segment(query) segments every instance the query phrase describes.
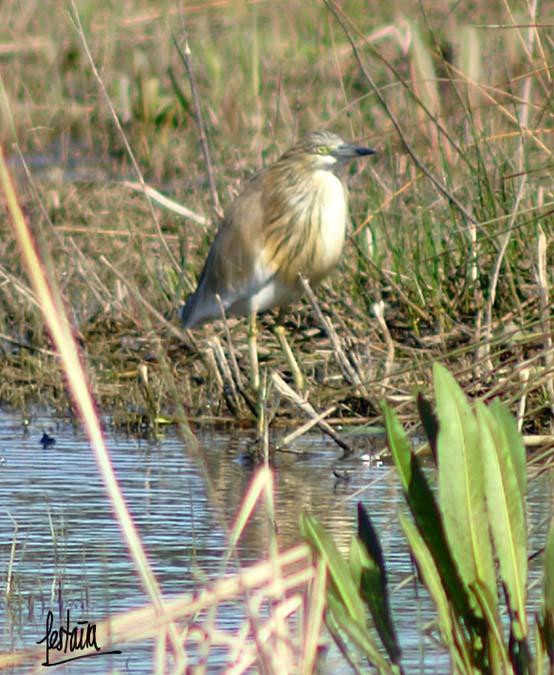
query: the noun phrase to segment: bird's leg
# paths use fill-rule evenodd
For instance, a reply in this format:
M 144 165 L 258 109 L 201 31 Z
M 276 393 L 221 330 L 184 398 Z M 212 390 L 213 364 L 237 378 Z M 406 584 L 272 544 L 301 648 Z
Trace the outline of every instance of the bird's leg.
M 258 393 L 260 389 L 260 377 L 258 357 L 257 340 L 258 330 L 256 320 L 256 313 L 251 313 L 249 320 L 249 333 L 248 331 L 249 348 L 251 367 L 251 382 L 253 390 Z
M 287 340 L 286 335 L 286 330 L 282 322 L 282 316 L 280 312 L 277 318 L 277 322 L 274 329 L 275 334 L 283 351 L 288 364 L 291 369 L 297 392 L 303 394 L 305 385 L 305 380 L 297 361 Z
M 264 368 L 263 379 L 263 383 L 260 374 L 257 345 L 257 340 L 258 330 L 255 312 L 250 315 L 248 336 L 251 367 L 251 382 L 256 398 L 257 438 L 266 461 L 268 453 L 268 434 L 267 411 L 267 394 L 268 390 L 267 377 L 267 370 Z

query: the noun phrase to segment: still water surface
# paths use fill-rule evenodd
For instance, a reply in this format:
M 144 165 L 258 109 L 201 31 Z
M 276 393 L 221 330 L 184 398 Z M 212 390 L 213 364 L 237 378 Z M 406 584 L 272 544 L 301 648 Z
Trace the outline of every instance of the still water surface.
M 13 544 L 16 540 L 12 585 L 21 602 L 5 604 L 4 587 L 0 595 L 0 651 L 31 647 L 44 635 L 47 610 L 54 609 L 57 627 L 60 605 L 74 616 L 94 621 L 147 603 L 110 510 L 86 436 L 69 425 L 39 415 L 24 427 L 20 417 L 0 412 L 0 582 L 4 584 Z M 230 524 L 255 470 L 240 460 L 251 437 L 205 431 L 198 434 L 214 495 L 208 499 L 204 475 L 194 455 L 171 429 L 163 439 L 154 443 L 115 433 L 107 434 L 114 467 L 160 584 L 166 596 L 199 590 L 199 571 L 207 577 L 216 577 L 226 545 L 221 513 Z M 304 453 L 300 458 L 286 457 L 276 469 L 276 517 L 280 545 L 284 548 L 299 542 L 298 515 L 303 508 L 318 516 L 345 552 L 355 527 L 357 500 L 363 500 L 380 534 L 392 589 L 393 611 L 408 673 L 449 673 L 449 661 L 420 630 L 435 617 L 423 591 L 407 581 L 413 571 L 396 515 L 404 506 L 401 491 L 389 465 L 364 462 L 357 459 L 340 462 L 340 452 L 334 444 L 318 435 L 302 438 L 294 448 Z M 123 655 L 78 661 L 54 672 L 76 674 L 109 672 L 111 668 L 123 673 L 144 674 L 152 673 L 152 645 L 123 645 Z M 548 473 L 530 482 L 529 521 L 532 530 L 531 551 L 542 546 L 552 509 L 552 482 Z M 239 546 L 240 557 L 244 564 L 266 558 L 268 547 L 268 528 L 265 516 L 254 517 Z M 352 672 L 334 648 L 327 655 L 325 672 L 339 675 Z M 44 449 L 40 442 L 44 430 L 56 439 L 55 445 Z M 225 672 L 222 662 L 211 661 L 208 672 Z M 349 481 L 337 481 L 332 469 L 347 473 Z M 532 571 L 532 581 L 538 588 L 539 564 Z M 231 615 L 228 623 L 239 625 L 243 616 Z M 378 450 L 385 443 L 382 438 L 371 445 Z M 538 590 L 531 594 L 536 610 Z M 361 497 L 355 493 L 366 487 Z

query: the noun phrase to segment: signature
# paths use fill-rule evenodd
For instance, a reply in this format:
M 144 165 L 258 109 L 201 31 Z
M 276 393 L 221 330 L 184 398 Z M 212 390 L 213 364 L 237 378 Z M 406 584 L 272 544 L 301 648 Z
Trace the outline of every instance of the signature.
M 120 654 L 121 650 L 104 651 L 97 645 L 96 630 L 96 625 L 87 621 L 77 621 L 71 628 L 70 617 L 70 609 L 66 613 L 66 625 L 60 625 L 58 630 L 53 629 L 54 615 L 52 611 L 48 611 L 46 622 L 46 632 L 44 636 L 37 644 L 45 643 L 46 653 L 46 659 L 41 665 L 46 666 L 53 666 L 83 658 L 111 654 Z M 51 662 L 51 651 L 56 651 L 61 655 L 69 655 L 69 657 Z M 96 650 L 83 654 L 78 654 L 78 652 L 91 649 Z

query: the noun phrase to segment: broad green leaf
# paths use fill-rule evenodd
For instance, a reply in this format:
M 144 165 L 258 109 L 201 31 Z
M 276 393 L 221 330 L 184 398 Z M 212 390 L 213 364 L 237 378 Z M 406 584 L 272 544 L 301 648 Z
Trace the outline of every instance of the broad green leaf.
M 331 632 L 336 628 L 345 633 L 348 637 L 358 648 L 362 650 L 372 665 L 376 667 L 380 673 L 387 675 L 393 675 L 398 672 L 383 656 L 380 651 L 370 632 L 353 619 L 345 609 L 343 604 L 332 594 L 328 598 L 328 608 L 332 615 L 331 620 L 326 619 L 327 624 Z
M 536 621 L 534 627 L 534 643 L 536 647 L 535 662 L 535 671 L 534 675 L 544 675 L 544 663 L 546 659 L 546 653 L 544 647 L 541 631 L 541 627 L 539 617 L 536 617 Z
M 539 626 L 542 643 L 547 654 L 552 668 L 554 668 L 554 521 L 552 521 L 549 528 L 544 554 L 544 567 L 543 598 Z
M 501 403 L 499 399 L 494 399 L 488 407 L 500 424 L 506 440 L 511 456 L 515 474 L 518 482 L 522 501 L 524 500 L 527 493 L 527 479 L 526 452 L 521 433 L 518 429 L 516 421 L 506 406 Z
M 312 549 L 322 557 L 328 568 L 330 581 L 337 596 L 344 605 L 351 617 L 363 626 L 365 622 L 366 612 L 348 565 L 330 535 L 313 515 L 302 513 L 299 520 L 300 532 Z
M 436 444 L 438 432 L 438 421 L 431 404 L 420 391 L 417 396 L 417 404 L 419 416 L 426 434 L 432 454 L 436 466 L 437 463 L 437 455 Z
M 518 675 L 530 675 L 528 674 L 536 675 L 535 668 L 535 660 L 530 648 L 529 641 L 527 635 L 523 640 L 516 639 L 515 635 L 511 631 L 509 641 L 509 656 L 514 672 Z
M 387 580 L 384 559 L 379 539 L 371 520 L 365 508 L 361 502 L 358 502 L 357 509 L 358 537 L 364 545 L 370 558 L 379 572 L 383 587 L 386 586 Z
M 387 442 L 390 451 L 396 466 L 402 485 L 405 494 L 408 497 L 412 483 L 412 453 L 409 439 L 392 408 L 383 400 L 381 407 L 383 411 Z
M 360 570 L 360 593 L 371 613 L 374 625 L 390 658 L 393 663 L 399 663 L 401 653 L 393 623 L 389 601 L 386 571 L 381 546 L 368 514 L 362 504 L 358 503 L 358 537 L 353 539 L 351 549 L 351 561 L 354 561 L 355 568 Z
M 504 407 L 498 402 L 488 407 L 479 400 L 476 404 L 476 417 L 479 427 L 483 460 L 488 517 L 501 578 L 509 598 L 509 608 L 513 634 L 516 641 L 523 641 L 528 632 L 526 613 L 527 583 L 527 542 L 524 505 L 524 498 L 520 490 L 521 482 L 517 474 L 520 469 L 519 464 L 514 464 L 506 429 L 507 421 L 505 416 L 497 413 Z
M 433 365 L 437 413 L 440 427 L 437 439 L 439 500 L 447 540 L 463 582 L 468 589 L 480 581 L 494 594 L 496 589 L 494 567 L 485 500 L 483 468 L 480 454 L 478 425 L 463 392 L 447 369 L 437 363 Z
M 440 512 L 433 493 L 420 465 L 418 457 L 413 454 L 409 440 L 393 410 L 384 402 L 382 406 L 387 436 L 387 442 L 400 477 L 406 499 L 420 533 L 431 553 L 438 569 L 448 596 L 466 625 L 472 626 L 474 617 L 469 605 L 467 590 L 460 578 L 459 573 L 447 544 Z
M 361 583 L 361 579 L 364 562 L 364 556 L 359 553 L 359 549 L 361 548 L 361 544 L 356 536 L 354 535 L 351 540 L 349 559 L 350 571 L 355 585 L 358 589 Z
M 502 630 L 498 610 L 498 602 L 496 593 L 491 593 L 491 590 L 478 579 L 472 587 L 473 594 L 480 606 L 486 623 L 488 628 L 490 671 L 492 675 L 508 675 L 514 673 L 509 659 L 508 652 L 503 643 Z
M 422 581 L 428 590 L 434 602 L 438 615 L 438 625 L 445 647 L 449 650 L 452 662 L 452 672 L 472 674 L 473 670 L 467 648 L 466 642 L 463 637 L 463 633 L 456 616 L 452 611 L 449 599 L 444 589 L 440 574 L 430 551 L 414 524 L 403 514 L 399 512 L 398 517 L 419 572 Z

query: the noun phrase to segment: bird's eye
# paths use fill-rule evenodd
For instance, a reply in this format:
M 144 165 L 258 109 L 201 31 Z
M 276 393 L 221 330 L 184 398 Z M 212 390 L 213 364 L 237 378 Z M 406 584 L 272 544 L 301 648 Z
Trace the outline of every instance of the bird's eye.
M 328 146 L 325 146 L 324 145 L 316 147 L 316 153 L 322 155 L 327 155 L 329 154 L 329 150 Z

